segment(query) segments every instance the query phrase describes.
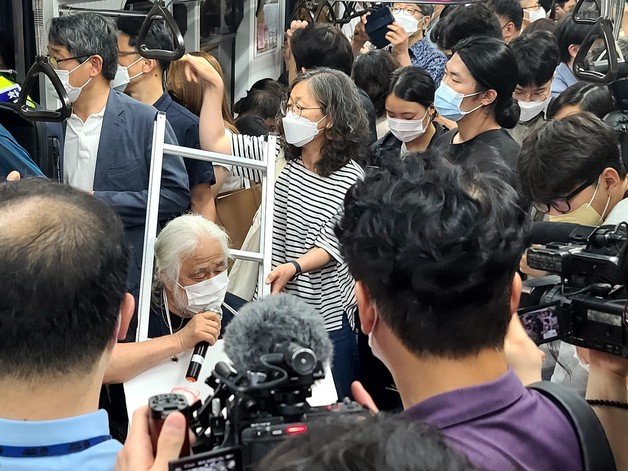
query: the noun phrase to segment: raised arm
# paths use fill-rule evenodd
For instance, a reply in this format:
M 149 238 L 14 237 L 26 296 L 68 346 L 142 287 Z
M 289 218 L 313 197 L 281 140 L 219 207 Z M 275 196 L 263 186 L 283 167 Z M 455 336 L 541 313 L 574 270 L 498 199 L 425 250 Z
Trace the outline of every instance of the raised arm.
M 180 60 L 186 63 L 185 73 L 188 80 L 203 84 L 203 98 L 199 126 L 200 144 L 202 149 L 224 154 L 232 154 L 230 136 L 226 134 L 222 116 L 222 101 L 224 93 L 224 84 L 219 74 L 207 60 L 201 57 L 186 55 Z

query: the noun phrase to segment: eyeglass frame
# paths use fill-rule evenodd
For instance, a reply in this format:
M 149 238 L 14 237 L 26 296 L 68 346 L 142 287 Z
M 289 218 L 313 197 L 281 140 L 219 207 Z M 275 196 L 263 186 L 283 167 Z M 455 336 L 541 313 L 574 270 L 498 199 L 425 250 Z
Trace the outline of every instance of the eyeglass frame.
M 518 94 L 515 90 L 512 97 L 518 101 L 544 101 L 551 95 L 551 91 L 528 93 L 522 94 Z M 536 99 L 532 98 L 536 95 L 540 95 Z M 525 99 L 530 97 L 530 100 Z
M 79 59 L 84 58 L 88 58 L 96 54 L 89 54 L 61 59 L 59 59 L 49 54 L 45 56 L 48 64 L 53 68 L 53 69 L 58 70 L 58 64 L 65 61 L 72 60 L 76 60 L 80 62 Z
M 425 16 L 420 9 L 416 9 L 395 7 L 391 7 L 390 9 L 392 14 L 397 13 L 404 12 L 409 14 L 413 16 L 417 13 L 423 16 L 421 17 Z
M 589 179 L 575 189 L 566 196 L 558 197 L 554 199 L 549 203 L 543 203 L 533 202 L 532 205 L 535 209 L 541 213 L 546 214 L 550 211 L 550 207 L 552 207 L 561 213 L 564 214 L 568 213 L 572 211 L 570 200 L 585 189 L 594 184 L 599 179 L 599 175 L 593 179 Z M 568 209 L 564 210 L 556 206 L 556 201 L 564 201 Z
M 280 104 L 280 110 L 283 116 L 286 116 L 288 111 L 292 111 L 298 118 L 302 118 L 302 110 L 312 110 L 317 109 L 324 110 L 324 107 L 303 107 L 296 103 L 289 104 L 289 99 L 283 99 Z M 293 112 L 295 107 L 299 111 L 298 114 Z

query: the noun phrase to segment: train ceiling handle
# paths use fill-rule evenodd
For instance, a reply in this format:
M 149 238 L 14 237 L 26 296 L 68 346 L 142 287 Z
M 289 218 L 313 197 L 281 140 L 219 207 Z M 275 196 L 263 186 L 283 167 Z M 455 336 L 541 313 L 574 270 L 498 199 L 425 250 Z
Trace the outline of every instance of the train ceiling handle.
M 588 33 L 580 47 L 573 64 L 574 74 L 578 79 L 595 83 L 606 84 L 612 83 L 617 78 L 619 71 L 619 64 L 616 43 L 613 34 L 613 25 L 610 19 L 604 18 L 599 18 L 595 24 L 594 28 Z M 595 41 L 601 38 L 603 40 L 607 61 L 603 67 L 598 67 L 591 65 L 587 58 L 589 52 Z
M 594 18 L 591 12 L 586 12 L 586 11 L 581 14 L 580 9 L 586 4 L 588 9 L 591 1 L 587 0 L 578 0 L 576 5 L 572 11 L 572 18 L 573 22 L 579 24 L 583 24 L 594 25 L 599 17 L 601 12 L 599 0 L 593 0 L 597 8 L 597 14 Z
M 153 5 L 141 27 L 137 41 L 139 54 L 148 59 L 162 60 L 167 61 L 174 61 L 180 59 L 185 53 L 185 45 L 183 37 L 174 18 L 165 6 L 164 2 L 160 0 Z M 150 49 L 146 46 L 145 41 L 151 26 L 154 21 L 164 21 L 173 34 L 174 50 Z
M 72 104 L 60 80 L 55 72 L 49 64 L 45 56 L 38 56 L 32 66 L 27 73 L 18 98 L 17 105 L 17 112 L 24 118 L 33 121 L 42 121 L 61 122 L 66 120 L 71 115 L 72 109 Z M 51 82 L 62 105 L 58 110 L 46 110 L 28 107 L 28 97 L 36 82 L 36 78 L 40 73 L 48 77 Z

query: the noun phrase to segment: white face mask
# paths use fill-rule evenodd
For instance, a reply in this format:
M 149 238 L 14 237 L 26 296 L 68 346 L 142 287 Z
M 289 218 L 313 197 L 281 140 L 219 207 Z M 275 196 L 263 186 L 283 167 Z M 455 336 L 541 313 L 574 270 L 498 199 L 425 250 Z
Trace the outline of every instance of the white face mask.
M 110 83 L 111 88 L 117 91 L 123 92 L 126 88 L 130 81 L 142 75 L 143 75 L 143 71 L 131 77 L 129 75 L 129 68 L 144 59 L 141 57 L 128 66 L 122 66 L 118 64 L 116 74 L 114 78 Z
M 410 36 L 418 31 L 419 21 L 413 15 L 409 14 L 404 11 L 393 15 L 396 22 L 400 24 L 409 36 Z
M 294 112 L 289 111 L 282 120 L 286 142 L 297 147 L 302 147 L 311 142 L 319 132 L 318 125 L 325 117 L 316 122 L 314 122 L 302 116 L 298 117 Z
M 420 119 L 409 120 L 392 118 L 388 116 L 387 117 L 388 122 L 391 132 L 396 138 L 405 143 L 411 142 L 424 134 L 427 128 L 423 123 L 428 113 L 427 109 L 425 115 Z
M 547 16 L 547 14 L 545 10 L 542 6 L 539 6 L 539 8 L 530 12 L 529 15 L 530 22 L 533 22 L 540 19 L 548 17 Z
M 187 302 L 186 311 L 196 314 L 207 311 L 222 313 L 221 306 L 224 300 L 227 290 L 229 279 L 226 271 L 225 271 L 214 277 L 189 286 L 184 286 L 178 285 L 186 292 Z M 185 315 L 180 317 L 186 317 Z
M 527 122 L 531 120 L 541 113 L 546 111 L 551 99 L 551 94 L 548 94 L 548 97 L 543 101 L 519 101 L 518 103 L 521 111 L 520 116 L 520 122 Z
M 78 98 L 83 88 L 88 85 L 92 78 L 91 76 L 81 87 L 77 87 L 73 86 L 69 83 L 70 74 L 72 73 L 86 63 L 90 59 L 88 59 L 76 67 L 70 71 L 59 69 L 55 69 L 55 72 L 60 80 L 69 98 L 70 102 L 74 103 Z

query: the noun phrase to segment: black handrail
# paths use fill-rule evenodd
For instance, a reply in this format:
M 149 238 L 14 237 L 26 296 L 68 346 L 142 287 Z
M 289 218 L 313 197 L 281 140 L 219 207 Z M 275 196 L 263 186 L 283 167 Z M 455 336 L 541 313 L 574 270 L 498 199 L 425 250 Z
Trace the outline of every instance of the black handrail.
M 17 101 L 17 111 L 23 118 L 34 121 L 43 121 L 60 122 L 65 120 L 71 115 L 72 109 L 72 104 L 65 90 L 63 85 L 55 72 L 49 64 L 45 56 L 38 56 L 32 66 L 27 73 Z M 47 110 L 29 107 L 28 104 L 30 93 L 36 83 L 36 79 L 39 74 L 43 74 L 49 78 L 53 86 L 62 105 L 58 110 Z
M 599 18 L 595 24 L 594 28 L 588 33 L 580 47 L 573 64 L 574 75 L 579 79 L 591 82 L 603 84 L 608 84 L 614 81 L 618 77 L 619 69 L 619 65 L 615 39 L 613 35 L 613 25 L 610 19 L 604 18 Z M 594 42 L 601 38 L 603 41 L 607 59 L 607 65 L 597 70 L 595 66 L 588 66 L 587 56 Z
M 156 1 L 154 5 L 147 15 L 145 20 L 142 25 L 137 41 L 138 45 L 137 48 L 139 53 L 144 57 L 150 59 L 169 61 L 174 61 L 180 59 L 185 53 L 185 45 L 183 37 L 174 18 L 165 6 L 164 1 Z M 144 44 L 153 21 L 164 21 L 173 33 L 174 50 L 150 49 Z

